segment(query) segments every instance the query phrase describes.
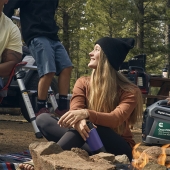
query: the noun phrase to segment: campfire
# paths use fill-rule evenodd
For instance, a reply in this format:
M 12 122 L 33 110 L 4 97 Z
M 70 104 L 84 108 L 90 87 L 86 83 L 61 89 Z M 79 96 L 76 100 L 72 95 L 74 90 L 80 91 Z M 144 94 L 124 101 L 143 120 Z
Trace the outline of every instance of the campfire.
M 79 148 L 72 148 L 71 151 L 62 150 L 62 148 L 54 142 L 37 142 L 30 144 L 29 149 L 35 164 L 36 169 L 46 170 L 49 169 L 70 169 L 81 170 L 88 169 L 97 170 L 95 169 L 102 170 L 158 170 L 170 170 L 170 144 L 165 145 L 161 147 L 159 146 L 150 146 L 145 149 L 141 148 L 140 143 L 139 143 L 134 147 L 132 152 L 133 156 L 132 162 L 129 162 L 128 158 L 125 154 L 116 156 L 112 154 L 108 153 L 101 152 L 97 154 L 91 156 L 90 157 L 86 151 Z
M 170 168 L 170 162 L 169 153 L 168 156 L 166 152 L 169 152 L 170 148 L 170 144 L 167 144 L 161 147 L 156 146 L 152 146 L 142 152 L 139 152 L 137 149 L 141 143 L 139 143 L 135 145 L 132 152 L 133 156 L 132 167 L 133 170 L 142 170 L 149 162 L 153 162 L 153 163 L 161 165 L 166 166 L 167 169 Z

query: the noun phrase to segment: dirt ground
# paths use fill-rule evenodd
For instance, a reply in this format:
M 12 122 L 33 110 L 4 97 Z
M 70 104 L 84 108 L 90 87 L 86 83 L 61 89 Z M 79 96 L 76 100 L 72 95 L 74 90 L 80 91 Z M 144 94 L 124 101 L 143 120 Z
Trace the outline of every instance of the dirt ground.
M 34 131 L 32 125 L 25 120 L 22 115 L 17 115 L 0 114 L 0 154 L 6 154 L 11 153 L 22 152 L 29 149 L 28 148 L 29 144 L 36 141 L 41 141 L 39 142 L 46 141 L 46 139 L 45 138 L 37 139 L 35 136 Z M 134 139 L 136 143 L 141 143 L 141 123 L 139 123 L 135 125 L 132 131 L 134 135 Z M 146 149 L 148 147 L 141 144 L 139 149 L 142 150 Z

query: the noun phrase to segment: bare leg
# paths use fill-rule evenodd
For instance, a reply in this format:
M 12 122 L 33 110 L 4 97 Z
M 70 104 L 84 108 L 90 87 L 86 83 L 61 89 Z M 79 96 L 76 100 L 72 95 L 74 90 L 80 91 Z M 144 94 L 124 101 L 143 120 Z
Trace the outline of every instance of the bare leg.
M 49 73 L 40 78 L 38 85 L 38 99 L 41 100 L 46 100 L 48 92 L 49 87 L 51 84 L 51 82 L 55 74 L 56 73 Z
M 71 75 L 72 67 L 68 67 L 68 68 L 63 69 L 58 78 L 58 84 L 59 94 L 62 95 L 67 95 L 68 93 L 70 83 L 70 79 Z

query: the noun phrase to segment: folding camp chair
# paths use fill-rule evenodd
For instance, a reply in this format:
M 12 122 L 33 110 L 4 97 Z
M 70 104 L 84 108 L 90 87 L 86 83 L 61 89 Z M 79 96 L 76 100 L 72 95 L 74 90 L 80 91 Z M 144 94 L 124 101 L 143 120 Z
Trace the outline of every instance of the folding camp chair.
M 23 69 L 30 69 L 37 70 L 37 66 L 28 65 L 26 64 L 28 63 L 23 61 L 17 64 L 16 64 L 12 70 L 8 80 L 6 84 L 0 91 L 0 103 L 2 102 L 3 98 L 7 96 L 7 94 L 8 88 L 13 78 L 18 82 L 19 87 L 22 94 L 23 99 L 31 122 L 35 133 L 35 136 L 38 138 L 42 138 L 42 134 L 41 133 L 37 127 L 35 119 L 36 119 L 34 111 L 31 103 L 30 100 L 28 93 L 37 93 L 37 91 L 35 90 L 27 90 L 25 87 L 23 79 L 26 73 L 27 72 Z M 49 87 L 48 96 L 52 106 L 55 111 L 58 106 L 55 97 L 51 88 L 52 87 Z

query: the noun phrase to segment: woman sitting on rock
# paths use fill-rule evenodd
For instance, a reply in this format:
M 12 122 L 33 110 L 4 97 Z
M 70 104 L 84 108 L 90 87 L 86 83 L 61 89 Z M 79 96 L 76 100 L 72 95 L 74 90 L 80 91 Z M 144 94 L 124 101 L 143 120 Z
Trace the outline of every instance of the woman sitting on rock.
M 59 121 L 54 117 L 47 113 L 40 114 L 36 119 L 37 126 L 48 141 L 54 141 L 64 150 L 69 150 L 73 147 L 78 147 L 84 149 L 91 155 L 91 151 L 85 140 L 89 137 L 90 130 L 86 123 L 87 120 L 93 123 L 96 127 L 96 129 L 107 152 L 116 155 L 126 154 L 131 162 L 132 158 L 132 149 L 135 144 L 129 126 L 135 123 L 137 119 L 142 113 L 143 108 L 142 97 L 140 89 L 120 73 L 118 71 L 130 49 L 132 49 L 134 45 L 134 39 L 130 38 L 113 38 L 105 37 L 100 39 L 95 43 L 94 50 L 89 53 L 90 57 L 89 67 L 93 69 L 90 77 L 82 77 L 77 80 L 74 87 L 69 111 L 62 116 Z M 21 163 L 20 167 L 28 166 Z

